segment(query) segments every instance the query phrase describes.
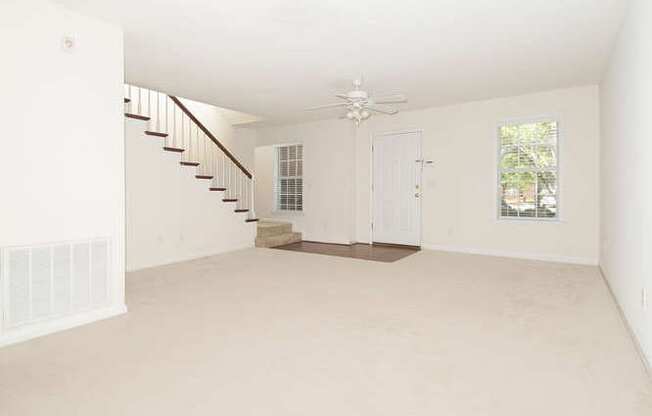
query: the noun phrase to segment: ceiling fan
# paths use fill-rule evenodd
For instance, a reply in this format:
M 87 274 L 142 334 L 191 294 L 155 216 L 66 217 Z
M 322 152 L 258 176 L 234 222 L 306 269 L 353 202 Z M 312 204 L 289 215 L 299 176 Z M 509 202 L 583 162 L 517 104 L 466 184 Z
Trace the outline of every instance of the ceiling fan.
M 362 78 L 353 81 L 353 90 L 346 93 L 335 94 L 336 97 L 345 100 L 344 102 L 328 104 L 307 108 L 306 111 L 310 111 L 335 108 L 343 108 L 348 111 L 340 118 L 345 118 L 353 121 L 358 125 L 364 120 L 368 119 L 373 113 L 379 113 L 389 115 L 393 115 L 399 112 L 394 108 L 388 108 L 378 107 L 390 104 L 407 103 L 407 97 L 402 94 L 397 94 L 373 98 L 366 91 L 362 90 Z

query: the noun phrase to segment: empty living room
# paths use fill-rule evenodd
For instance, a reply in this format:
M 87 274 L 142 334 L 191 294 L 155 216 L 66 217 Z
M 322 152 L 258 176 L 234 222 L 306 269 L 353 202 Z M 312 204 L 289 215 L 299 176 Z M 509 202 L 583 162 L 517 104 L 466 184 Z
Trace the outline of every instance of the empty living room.
M 3 39 L 0 180 L 0 416 L 264 415 L 269 416 L 652 416 L 652 34 L 652 0 L 304 0 L 3 0 L 0 4 L 0 35 Z

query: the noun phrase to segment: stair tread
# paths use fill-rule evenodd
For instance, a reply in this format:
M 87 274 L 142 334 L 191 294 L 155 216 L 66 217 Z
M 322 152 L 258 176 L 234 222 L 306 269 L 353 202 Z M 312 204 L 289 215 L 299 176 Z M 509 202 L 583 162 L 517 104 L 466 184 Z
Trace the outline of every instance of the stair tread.
M 220 187 L 212 187 L 208 189 L 210 190 L 208 191 L 226 191 L 226 188 Z
M 185 149 L 172 147 L 163 147 L 163 150 L 167 151 L 176 152 L 180 153 L 185 151 Z
M 200 164 L 199 162 L 183 161 L 181 161 L 180 164 L 184 166 L 199 166 Z
M 237 202 L 238 200 L 239 199 L 225 198 L 221 201 L 226 202 Z
M 248 218 L 250 219 L 246 219 L 245 222 L 249 223 L 250 222 L 257 222 L 260 220 L 257 218 Z
M 195 178 L 200 179 L 212 179 L 215 177 L 211 175 L 195 175 Z
M 154 131 L 145 131 L 145 134 L 148 135 L 159 137 L 167 137 L 168 135 L 167 133 L 163 133 Z
M 140 115 L 132 113 L 127 113 L 127 112 L 123 114 L 126 116 L 126 117 L 141 120 L 146 121 L 150 120 L 150 117 Z

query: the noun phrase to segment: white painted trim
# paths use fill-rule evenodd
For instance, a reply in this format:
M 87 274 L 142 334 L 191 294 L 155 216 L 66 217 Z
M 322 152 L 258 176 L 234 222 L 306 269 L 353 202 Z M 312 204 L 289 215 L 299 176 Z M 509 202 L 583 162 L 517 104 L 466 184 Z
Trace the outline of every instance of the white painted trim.
M 419 137 L 419 158 L 423 160 L 423 148 L 424 138 L 423 129 L 417 128 L 419 129 L 411 129 L 395 131 L 375 133 L 371 133 L 370 148 L 370 181 L 369 185 L 370 205 L 370 214 L 371 222 L 369 225 L 369 243 L 374 243 L 374 227 L 371 225 L 376 223 L 374 205 L 374 152 L 375 142 L 377 138 L 385 136 L 400 135 L 417 134 Z M 421 195 L 419 199 L 419 239 L 418 246 L 422 246 L 423 242 L 423 164 L 422 162 L 419 177 L 419 187 Z
M 621 319 L 629 334 L 634 344 L 638 354 L 649 376 L 652 376 L 652 357 L 647 357 L 639 338 L 638 335 L 634 329 L 630 324 L 624 310 L 619 302 L 602 266 L 601 264 L 598 267 L 602 278 L 617 309 Z
M 301 211 L 291 210 L 283 210 L 278 208 L 278 188 L 279 162 L 278 149 L 283 147 L 296 146 L 302 146 L 302 173 L 301 177 L 302 181 L 302 197 L 305 197 L 306 182 L 304 177 L 305 167 L 305 144 L 301 141 L 286 143 L 283 142 L 272 145 L 274 152 L 273 161 L 272 190 L 272 214 L 277 215 L 285 215 L 292 216 L 303 215 L 305 208 L 305 198 L 303 198 Z
M 550 114 L 528 117 L 506 118 L 498 121 L 494 132 L 495 138 L 494 137 L 496 159 L 494 163 L 495 173 L 495 190 L 496 198 L 495 215 L 496 221 L 500 222 L 505 221 L 545 223 L 555 223 L 564 222 L 563 211 L 561 208 L 562 192 L 561 179 L 562 175 L 561 171 L 562 167 L 561 159 L 560 155 L 564 152 L 562 146 L 565 141 L 563 134 L 563 128 L 564 122 L 561 114 Z M 501 208 L 500 163 L 501 159 L 500 130 L 503 126 L 514 124 L 523 124 L 541 122 L 547 121 L 552 121 L 557 123 L 557 141 L 556 145 L 557 167 L 556 171 L 557 175 L 557 214 L 555 218 L 510 217 L 505 217 L 501 216 Z
M 423 135 L 423 129 L 418 128 L 416 129 L 410 129 L 393 131 L 389 131 L 372 133 L 372 138 L 375 137 L 385 136 L 392 135 L 399 135 L 417 133 L 421 135 Z
M 480 255 L 498 257 L 522 259 L 561 263 L 596 266 L 598 265 L 598 258 L 572 257 L 568 256 L 542 255 L 538 254 L 518 252 L 497 250 L 472 248 L 444 245 L 428 244 L 424 243 L 421 247 L 429 250 Z
M 181 257 L 172 261 L 164 263 L 149 264 L 127 269 L 126 272 L 129 273 L 151 268 L 156 267 L 165 266 L 184 262 L 191 261 L 214 256 L 233 252 L 247 249 L 254 248 L 254 242 L 249 242 L 229 249 L 224 251 L 199 253 L 194 255 Z
M 29 325 L 8 331 L 0 337 L 0 347 L 6 346 L 26 341 L 35 338 L 87 324 L 127 313 L 127 307 L 124 303 L 116 306 L 90 311 L 60 319 L 44 322 L 37 325 Z

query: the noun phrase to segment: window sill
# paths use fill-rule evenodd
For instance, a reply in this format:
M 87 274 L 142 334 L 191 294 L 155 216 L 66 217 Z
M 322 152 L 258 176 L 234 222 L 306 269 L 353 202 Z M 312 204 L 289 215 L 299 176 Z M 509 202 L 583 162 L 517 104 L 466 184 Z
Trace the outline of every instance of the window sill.
M 278 216 L 291 217 L 302 216 L 304 215 L 304 211 L 292 211 L 276 210 L 272 210 L 272 215 Z
M 534 223 L 539 224 L 565 224 L 568 222 L 559 218 L 553 219 L 531 218 L 498 218 L 493 221 L 500 223 L 507 223 L 526 224 L 530 224 Z

